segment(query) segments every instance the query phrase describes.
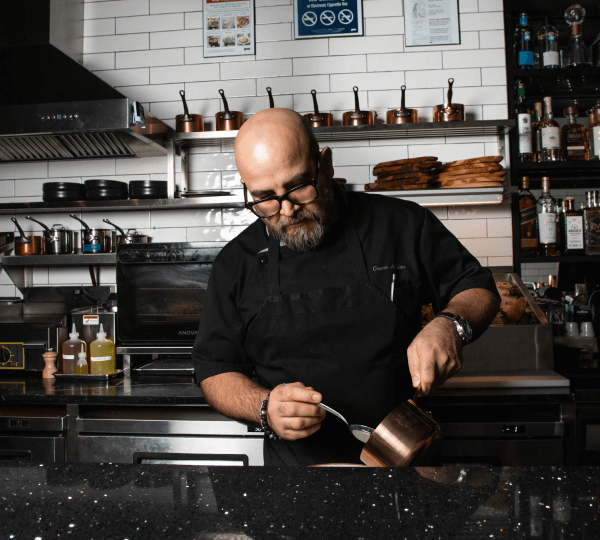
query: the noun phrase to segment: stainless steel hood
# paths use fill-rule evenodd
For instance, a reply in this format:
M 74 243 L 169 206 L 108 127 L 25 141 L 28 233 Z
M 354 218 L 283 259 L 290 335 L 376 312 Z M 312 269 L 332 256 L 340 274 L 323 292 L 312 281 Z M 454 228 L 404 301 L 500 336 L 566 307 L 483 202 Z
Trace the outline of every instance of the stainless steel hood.
M 0 162 L 78 159 L 116 157 L 145 157 L 167 155 L 166 142 L 175 133 L 170 127 L 144 111 L 139 102 L 132 101 L 83 67 L 83 0 L 20 0 L 9 4 L 0 21 Z

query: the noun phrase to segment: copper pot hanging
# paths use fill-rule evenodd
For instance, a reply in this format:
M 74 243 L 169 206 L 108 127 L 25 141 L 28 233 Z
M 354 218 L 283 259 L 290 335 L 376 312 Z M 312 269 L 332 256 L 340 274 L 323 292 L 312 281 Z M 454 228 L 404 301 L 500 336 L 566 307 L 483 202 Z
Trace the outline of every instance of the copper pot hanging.
M 464 115 L 464 105 L 462 104 L 452 103 L 452 86 L 455 79 L 451 78 L 447 80 L 449 85 L 447 96 L 447 103 L 438 105 L 433 107 L 433 121 L 438 122 L 461 121 L 465 120 Z
M 387 124 L 393 124 L 416 123 L 418 120 L 418 114 L 416 109 L 407 109 L 405 106 L 405 98 L 406 86 L 402 84 L 401 89 L 401 107 L 398 109 L 389 110 L 386 116 L 386 120 Z
M 228 105 L 223 89 L 219 89 L 219 93 L 221 96 L 224 106 L 224 112 L 220 112 L 216 114 L 216 130 L 220 131 L 239 130 L 244 121 L 244 114 L 239 111 L 230 111 Z
M 204 132 L 203 115 L 190 115 L 185 97 L 185 91 L 180 89 L 179 93 L 183 102 L 184 114 L 176 116 L 176 133 L 197 132 Z
M 316 90 L 312 89 L 311 92 L 313 101 L 314 109 L 314 113 L 305 114 L 304 117 L 312 127 L 322 127 L 333 126 L 333 114 L 329 113 L 323 113 L 319 112 L 316 96 Z
M 342 123 L 344 126 L 355 125 L 371 125 L 375 123 L 375 119 L 378 114 L 374 111 L 366 111 L 360 110 L 358 94 L 358 87 L 354 86 L 353 89 L 355 101 L 355 110 L 346 112 L 343 113 Z

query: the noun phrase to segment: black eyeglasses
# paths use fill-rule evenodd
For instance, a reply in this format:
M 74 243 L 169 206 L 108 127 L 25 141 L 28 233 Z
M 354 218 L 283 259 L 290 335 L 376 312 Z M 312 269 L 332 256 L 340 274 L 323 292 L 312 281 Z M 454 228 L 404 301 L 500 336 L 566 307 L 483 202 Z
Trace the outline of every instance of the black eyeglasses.
M 247 192 L 247 188 L 244 182 L 244 191 L 245 207 L 261 218 L 266 218 L 274 216 L 281 211 L 281 205 L 284 200 L 287 200 L 294 205 L 305 205 L 317 199 L 318 195 L 318 191 L 317 187 L 319 175 L 319 160 L 317 156 L 316 165 L 316 174 L 313 180 L 297 186 L 278 196 L 273 196 L 255 201 L 248 202 Z

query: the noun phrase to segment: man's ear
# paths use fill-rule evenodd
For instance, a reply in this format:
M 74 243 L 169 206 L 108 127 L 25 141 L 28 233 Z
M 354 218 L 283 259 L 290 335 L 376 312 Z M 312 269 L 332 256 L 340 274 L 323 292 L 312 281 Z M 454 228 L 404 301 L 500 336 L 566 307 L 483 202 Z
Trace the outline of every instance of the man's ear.
M 325 173 L 328 179 L 332 179 L 334 175 L 334 169 L 332 159 L 332 150 L 328 147 L 324 147 L 320 153 L 320 167 Z

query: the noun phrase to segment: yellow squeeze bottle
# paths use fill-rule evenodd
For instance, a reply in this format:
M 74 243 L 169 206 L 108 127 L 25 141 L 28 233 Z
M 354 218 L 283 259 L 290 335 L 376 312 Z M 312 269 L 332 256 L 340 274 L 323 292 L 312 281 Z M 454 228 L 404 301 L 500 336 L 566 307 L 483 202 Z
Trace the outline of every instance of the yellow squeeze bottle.
M 100 375 L 114 373 L 116 369 L 115 352 L 114 343 L 110 340 L 106 338 L 106 334 L 103 329 L 102 323 L 98 332 L 98 338 L 90 344 L 91 374 Z
M 86 344 L 82 343 L 81 350 L 78 354 L 78 362 L 76 366 L 75 373 L 78 374 L 88 374 L 88 367 L 86 359 L 85 345 Z

